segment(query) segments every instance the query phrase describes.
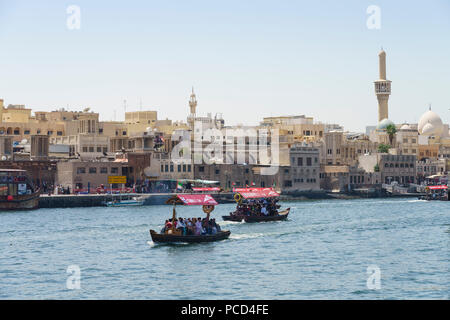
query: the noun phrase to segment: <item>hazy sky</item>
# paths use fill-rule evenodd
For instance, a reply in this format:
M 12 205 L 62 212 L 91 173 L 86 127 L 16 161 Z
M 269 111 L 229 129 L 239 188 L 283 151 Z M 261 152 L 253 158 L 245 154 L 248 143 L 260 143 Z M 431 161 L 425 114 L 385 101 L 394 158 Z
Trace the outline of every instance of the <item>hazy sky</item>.
M 227 124 L 245 123 L 256 124 L 265 116 L 305 114 L 323 122 L 343 124 L 347 130 L 363 131 L 366 125 L 375 124 L 377 119 L 377 103 L 372 82 L 378 78 L 378 53 L 382 45 L 387 53 L 387 78 L 393 81 L 389 107 L 390 119 L 397 123 L 417 122 L 429 103 L 447 124 L 450 120 L 450 0 L 408 1 L 379 0 L 277 1 L 214 0 L 196 1 L 102 1 L 98 0 L 46 1 L 0 1 L 0 97 L 8 104 L 24 104 L 36 110 L 48 111 L 67 106 L 72 110 L 90 107 L 101 115 L 101 120 L 112 120 L 116 109 L 116 120 L 123 120 L 123 99 L 127 100 L 127 111 L 139 110 L 142 99 L 142 109 L 157 110 L 159 119 L 185 120 L 189 109 L 188 104 L 191 86 L 195 87 L 199 103 L 198 114 L 222 113 Z M 66 9 L 71 4 L 81 8 L 81 30 L 68 30 Z M 381 8 L 381 30 L 369 29 L 366 24 L 369 15 L 365 12 L 371 4 Z

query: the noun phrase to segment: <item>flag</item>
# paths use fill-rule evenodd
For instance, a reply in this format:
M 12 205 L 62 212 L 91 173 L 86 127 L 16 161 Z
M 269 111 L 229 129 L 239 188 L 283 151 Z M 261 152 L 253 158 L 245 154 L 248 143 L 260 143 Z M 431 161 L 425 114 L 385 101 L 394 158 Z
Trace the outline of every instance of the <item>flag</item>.
M 183 186 L 181 182 L 177 182 L 177 189 L 179 190 L 183 190 Z

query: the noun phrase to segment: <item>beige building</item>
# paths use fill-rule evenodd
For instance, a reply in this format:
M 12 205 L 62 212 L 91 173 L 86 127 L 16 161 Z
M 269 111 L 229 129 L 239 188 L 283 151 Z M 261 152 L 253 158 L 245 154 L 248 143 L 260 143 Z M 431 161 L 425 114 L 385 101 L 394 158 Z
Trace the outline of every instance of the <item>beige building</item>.
M 126 176 L 129 174 L 128 163 L 119 161 L 115 162 L 109 161 L 84 161 L 75 160 L 71 161 L 58 162 L 57 167 L 57 171 L 56 184 L 64 187 L 65 188 L 69 187 L 71 191 L 76 190 L 81 190 L 85 192 L 89 189 L 91 192 L 101 185 L 108 186 L 108 176 Z M 112 185 L 114 188 L 120 187 Z
M 358 158 L 362 155 L 366 154 L 377 153 L 378 143 L 370 140 L 368 136 L 365 135 L 349 136 L 341 131 L 332 131 L 325 133 L 321 147 L 321 160 L 324 165 L 338 166 L 343 165 L 355 166 L 358 162 Z

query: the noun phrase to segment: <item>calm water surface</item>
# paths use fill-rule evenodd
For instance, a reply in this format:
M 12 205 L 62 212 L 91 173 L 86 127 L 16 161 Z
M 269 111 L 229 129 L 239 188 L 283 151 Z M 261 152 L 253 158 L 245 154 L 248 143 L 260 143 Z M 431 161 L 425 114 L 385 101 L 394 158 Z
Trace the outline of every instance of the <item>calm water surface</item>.
M 414 299 L 448 299 L 450 290 L 449 242 L 450 238 L 450 202 L 428 202 L 410 199 L 366 199 L 282 203 L 292 208 L 288 221 L 256 224 L 224 222 L 219 217 L 231 211 L 234 205 L 219 205 L 213 213 L 224 229 L 232 230 L 230 240 L 207 244 L 154 245 L 149 234 L 149 228 L 160 230 L 163 221 L 171 215 L 171 206 L 154 206 L 130 208 L 96 208 L 44 209 L 28 212 L 0 212 L 0 299 Z M 78 265 L 81 270 L 81 290 L 68 290 L 66 286 L 68 265 Z M 367 288 L 368 265 L 377 265 L 381 271 L 381 289 L 372 291 Z M 177 211 L 181 217 L 204 216 L 200 207 L 182 207 Z

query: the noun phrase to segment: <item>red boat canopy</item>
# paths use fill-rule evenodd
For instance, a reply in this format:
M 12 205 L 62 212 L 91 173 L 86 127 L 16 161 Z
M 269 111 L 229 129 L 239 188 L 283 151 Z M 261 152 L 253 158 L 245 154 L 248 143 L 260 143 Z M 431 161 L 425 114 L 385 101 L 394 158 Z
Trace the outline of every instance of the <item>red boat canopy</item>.
M 196 192 L 211 191 L 220 191 L 220 188 L 218 187 L 193 187 L 192 190 Z
M 265 188 L 253 187 L 249 187 L 247 188 L 233 188 L 233 192 L 241 193 L 242 192 L 259 192 L 263 190 L 270 190 L 274 191 L 274 189 L 272 188 Z
M 445 185 L 442 185 L 438 186 L 429 186 L 428 188 L 431 190 L 442 190 L 447 189 L 449 188 Z
M 176 196 L 186 205 L 214 205 L 212 206 L 218 205 L 218 204 L 212 196 L 207 194 L 203 195 L 190 195 L 180 194 Z
M 252 190 L 243 191 L 239 192 L 245 199 L 254 198 L 263 198 L 278 197 L 281 195 L 275 191 L 271 188 L 249 188 Z

